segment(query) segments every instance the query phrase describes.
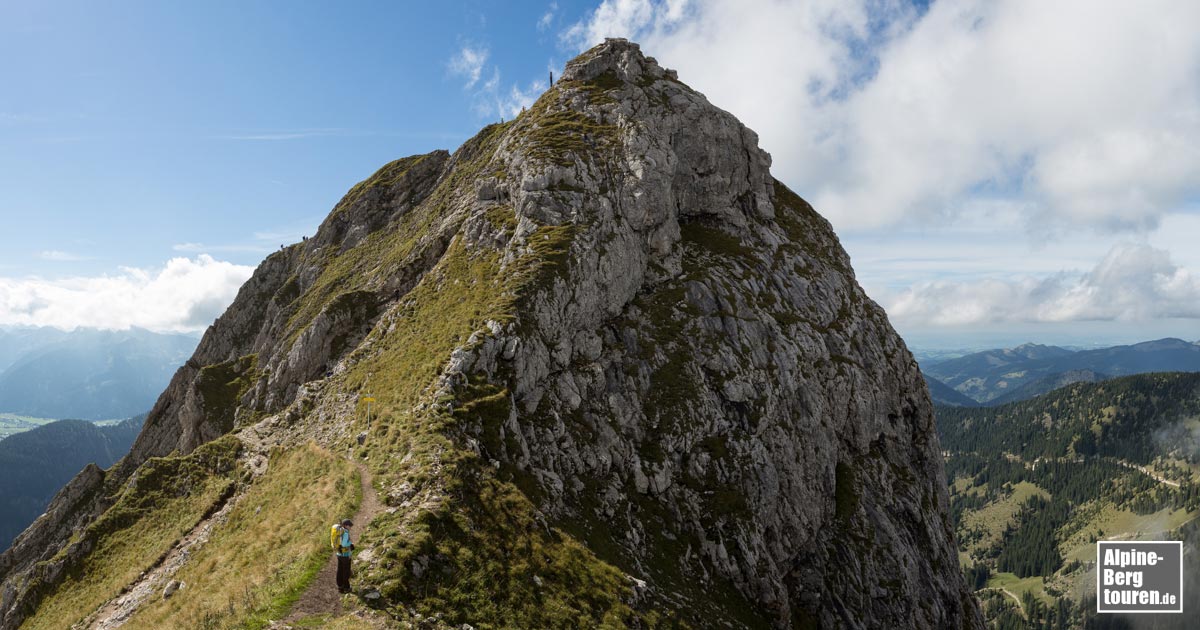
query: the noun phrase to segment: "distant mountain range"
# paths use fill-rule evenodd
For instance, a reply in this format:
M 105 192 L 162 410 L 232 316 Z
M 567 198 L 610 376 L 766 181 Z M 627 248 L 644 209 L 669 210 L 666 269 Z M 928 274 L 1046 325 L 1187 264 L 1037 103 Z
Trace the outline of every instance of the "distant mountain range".
M 194 350 L 198 340 L 184 335 L 155 333 L 146 330 L 108 331 L 89 329 L 66 331 L 49 328 L 0 328 L 0 412 L 44 418 L 78 418 L 91 420 L 129 417 L 151 407 L 176 370 Z
M 953 407 L 972 407 L 979 406 L 980 403 L 969 397 L 959 392 L 948 385 L 926 375 L 926 380 L 931 398 L 935 404 Z
M 922 366 L 935 403 L 952 406 L 972 406 L 971 402 L 990 405 L 1027 399 L 1075 382 L 1095 382 L 1118 376 L 1155 372 L 1200 372 L 1200 344 L 1172 338 L 1100 349 L 1077 351 L 1055 346 L 1027 344 L 1013 348 L 983 351 Z M 947 389 L 963 396 L 967 400 L 948 394 Z
M 60 420 L 0 440 L 0 547 L 7 548 L 13 539 L 41 514 L 55 493 L 87 464 L 94 463 L 103 468 L 109 467 L 128 452 L 144 421 L 145 413 L 111 426 L 101 426 L 82 420 Z

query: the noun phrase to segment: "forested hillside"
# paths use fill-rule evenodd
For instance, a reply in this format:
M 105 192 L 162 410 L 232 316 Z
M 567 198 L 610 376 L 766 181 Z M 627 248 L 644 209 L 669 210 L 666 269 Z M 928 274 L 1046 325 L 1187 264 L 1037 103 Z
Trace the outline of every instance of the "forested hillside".
M 937 413 L 951 491 L 951 509 L 961 549 L 960 559 L 993 628 L 1127 627 L 1121 618 L 1095 615 L 1095 541 L 1114 539 L 1184 539 L 1195 545 L 1200 502 L 1200 429 L 1200 373 L 1169 373 L 1131 376 L 1098 383 L 1077 383 L 1034 399 L 990 408 L 938 407 Z
M 55 493 L 87 464 L 94 463 L 106 469 L 126 454 L 141 428 L 145 418 L 143 414 L 112 426 L 99 426 L 83 420 L 61 420 L 0 440 L 0 546 L 5 547 L 41 513 Z

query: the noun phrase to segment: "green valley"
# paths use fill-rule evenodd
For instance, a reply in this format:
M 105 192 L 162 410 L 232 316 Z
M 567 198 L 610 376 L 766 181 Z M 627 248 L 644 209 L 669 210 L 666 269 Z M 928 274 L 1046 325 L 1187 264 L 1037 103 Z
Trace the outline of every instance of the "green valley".
M 1200 453 L 1195 423 L 1200 414 L 1200 373 L 1140 374 L 1098 383 L 1077 383 L 1036 398 L 991 408 L 938 407 L 937 414 L 951 496 L 951 510 L 960 546 L 960 559 L 969 583 L 975 588 L 991 628 L 1127 628 L 1124 618 L 1094 613 L 1096 540 L 1184 540 L 1191 546 L 1200 538 L 1200 476 L 1196 472 Z
M 0 439 L 54 422 L 53 419 L 31 417 L 8 413 L 0 413 Z

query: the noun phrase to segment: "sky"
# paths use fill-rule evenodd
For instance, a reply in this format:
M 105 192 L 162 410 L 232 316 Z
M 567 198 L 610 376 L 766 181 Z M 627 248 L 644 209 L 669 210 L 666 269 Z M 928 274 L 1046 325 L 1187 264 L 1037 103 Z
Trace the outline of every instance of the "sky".
M 850 255 L 859 281 L 912 346 L 987 348 L 1030 341 L 1076 345 L 1120 343 L 1170 336 L 1200 341 L 1200 42 L 1200 4 L 1189 0 L 1128 3 L 1022 0 L 663 0 L 397 3 L 50 1 L 0 4 L 0 323 L 201 331 L 222 311 L 263 256 L 312 232 L 345 191 L 392 158 L 457 146 L 486 123 L 511 116 L 536 98 L 571 57 L 607 36 L 629 37 L 690 85 L 754 129 L 773 158 L 773 173 L 830 219 Z

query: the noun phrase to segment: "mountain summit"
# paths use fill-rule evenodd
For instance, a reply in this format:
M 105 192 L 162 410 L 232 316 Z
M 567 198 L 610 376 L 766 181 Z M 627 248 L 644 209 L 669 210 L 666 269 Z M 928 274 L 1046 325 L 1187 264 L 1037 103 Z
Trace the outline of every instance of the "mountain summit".
M 270 620 L 321 608 L 308 594 L 333 585 L 310 582 L 327 555 L 328 524 L 354 511 L 361 474 L 366 496 L 383 502 L 359 528 L 355 594 L 323 611 L 336 617 L 351 608 L 383 625 L 421 618 L 424 627 L 532 628 L 629 627 L 982 627 L 977 607 L 960 574 L 930 401 L 917 365 L 880 308 L 865 296 L 829 223 L 772 176 L 755 134 L 625 40 L 609 40 L 570 61 L 561 79 L 516 119 L 487 127 L 452 154 L 442 151 L 396 160 L 350 190 L 311 238 L 267 257 L 160 397 L 130 455 L 110 471 L 84 470 L 0 559 L 4 627 L 151 627 L 165 619 L 192 628 Z

